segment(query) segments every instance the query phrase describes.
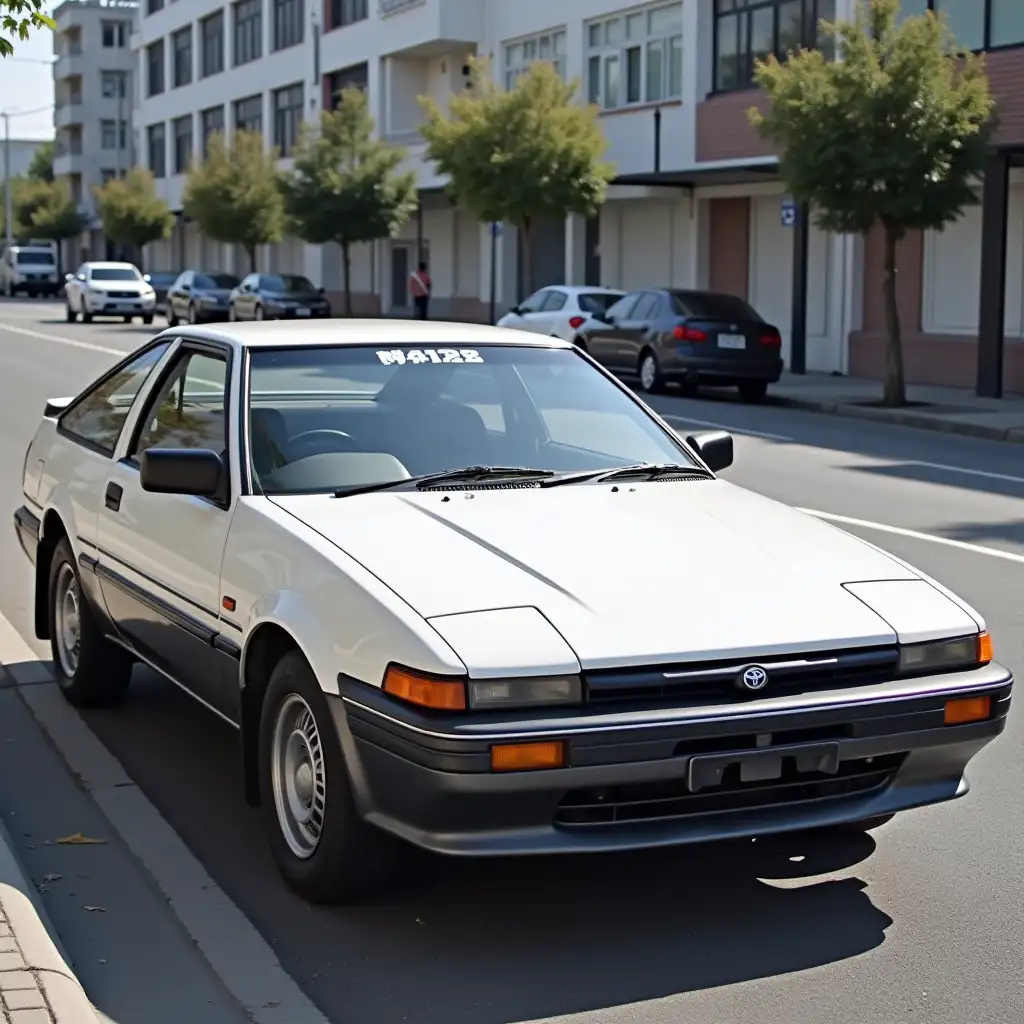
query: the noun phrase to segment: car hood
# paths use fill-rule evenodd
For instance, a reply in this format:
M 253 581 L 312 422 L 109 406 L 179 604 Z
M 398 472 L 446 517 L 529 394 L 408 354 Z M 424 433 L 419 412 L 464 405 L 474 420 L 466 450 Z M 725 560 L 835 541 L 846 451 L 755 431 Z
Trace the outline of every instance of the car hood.
M 428 620 L 496 609 L 535 608 L 555 628 L 585 668 L 612 667 L 643 659 L 652 662 L 822 650 L 897 642 L 897 629 L 843 584 L 906 580 L 916 593 L 948 606 L 954 619 L 962 610 L 901 563 L 865 543 L 810 516 L 720 480 L 609 485 L 569 485 L 548 490 L 529 489 L 379 493 L 337 498 L 321 496 L 275 496 L 272 500 L 358 561 Z
M 232 289 L 202 289 L 196 293 L 202 299 L 214 300 L 220 302 L 227 302 L 233 291 Z

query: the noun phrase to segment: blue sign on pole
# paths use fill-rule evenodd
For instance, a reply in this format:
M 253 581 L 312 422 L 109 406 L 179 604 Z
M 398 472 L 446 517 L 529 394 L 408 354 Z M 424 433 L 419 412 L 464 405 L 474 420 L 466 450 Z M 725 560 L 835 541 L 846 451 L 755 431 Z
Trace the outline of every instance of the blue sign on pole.
M 502 233 L 502 229 L 503 225 L 499 222 L 491 222 L 490 229 L 492 236 L 499 237 Z
M 789 196 L 782 198 L 780 210 L 780 218 L 782 226 L 787 228 L 791 228 L 795 226 L 797 218 L 797 208 L 793 199 Z

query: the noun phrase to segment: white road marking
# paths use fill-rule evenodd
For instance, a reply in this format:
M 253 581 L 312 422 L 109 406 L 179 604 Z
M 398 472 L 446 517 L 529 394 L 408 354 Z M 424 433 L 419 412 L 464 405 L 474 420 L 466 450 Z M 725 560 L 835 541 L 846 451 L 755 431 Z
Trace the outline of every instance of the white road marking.
M 662 418 L 671 423 L 678 423 L 689 424 L 723 430 L 738 434 L 749 435 L 770 440 L 792 442 L 796 439 L 787 436 L 743 427 L 670 414 L 658 413 Z
M 285 970 L 274 951 L 241 910 L 214 881 L 186 845 L 73 708 L 64 700 L 51 674 L 6 617 L 0 614 L 0 662 L 18 687 L 19 694 L 75 775 L 128 847 L 166 897 L 170 907 L 228 991 L 255 1024 L 330 1024 Z
M 916 459 L 908 460 L 909 464 L 951 472 L 1008 482 L 1024 484 L 1024 477 L 994 472 L 936 463 Z
M 72 347 L 111 355 L 126 356 L 131 349 L 117 349 L 46 333 L 36 331 L 11 325 L 0 320 L 0 331 L 5 331 L 66 345 Z
M 830 513 L 806 508 L 798 508 L 797 510 L 826 521 L 883 532 L 967 551 L 971 553 L 994 557 L 1024 565 L 1024 554 L 1020 554 L 899 527 Z

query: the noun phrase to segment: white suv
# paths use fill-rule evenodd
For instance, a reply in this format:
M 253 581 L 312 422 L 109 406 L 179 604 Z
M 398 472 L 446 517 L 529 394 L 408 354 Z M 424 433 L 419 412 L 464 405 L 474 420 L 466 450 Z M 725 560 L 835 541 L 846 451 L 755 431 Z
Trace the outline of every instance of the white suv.
M 57 266 L 54 249 L 47 245 L 15 245 L 6 249 L 0 262 L 0 286 L 5 296 L 11 297 L 22 291 L 32 298 L 39 295 L 56 295 L 59 289 Z
M 118 262 L 89 262 L 83 264 L 74 275 L 67 275 L 65 288 L 67 321 L 72 324 L 80 317 L 85 324 L 96 316 L 121 318 L 127 323 L 140 316 L 144 324 L 151 324 L 154 317 L 156 294 L 149 281 L 133 264 Z

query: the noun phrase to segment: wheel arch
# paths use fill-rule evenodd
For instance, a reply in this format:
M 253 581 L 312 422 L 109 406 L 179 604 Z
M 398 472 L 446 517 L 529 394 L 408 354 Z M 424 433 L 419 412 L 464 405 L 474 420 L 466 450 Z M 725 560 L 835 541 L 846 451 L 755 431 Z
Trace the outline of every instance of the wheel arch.
M 70 536 L 60 513 L 55 508 L 49 508 L 45 513 L 41 522 L 39 543 L 36 556 L 34 594 L 34 633 L 39 640 L 50 640 L 49 615 L 49 591 L 50 569 L 54 552 L 60 541 Z

